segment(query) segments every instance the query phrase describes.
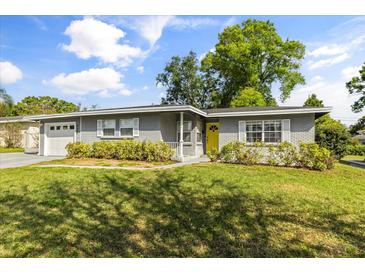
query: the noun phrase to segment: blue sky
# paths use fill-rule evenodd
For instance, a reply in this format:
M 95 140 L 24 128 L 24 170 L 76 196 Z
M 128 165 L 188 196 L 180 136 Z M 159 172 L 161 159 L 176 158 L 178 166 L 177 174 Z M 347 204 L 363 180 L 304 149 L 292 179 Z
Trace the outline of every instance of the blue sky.
M 187 54 L 189 50 L 194 50 L 200 57 L 212 49 L 217 41 L 217 35 L 226 26 L 237 23 L 248 18 L 272 21 L 283 38 L 301 40 L 306 46 L 306 56 L 302 63 L 302 71 L 306 79 L 306 85 L 297 87 L 292 93 L 291 98 L 283 105 L 302 105 L 309 93 L 316 93 L 326 104 L 334 107 L 332 116 L 348 124 L 353 122 L 365 113 L 355 114 L 351 112 L 350 106 L 356 98 L 348 95 L 345 86 L 346 81 L 357 74 L 360 66 L 365 62 L 365 17 L 337 16 L 96 16 L 92 17 L 74 16 L 0 16 L 0 83 L 17 102 L 27 95 L 50 95 L 87 106 L 97 104 L 99 108 L 138 105 L 158 104 L 165 89 L 155 86 L 155 78 L 172 56 Z M 278 98 L 279 94 L 274 85 L 273 92 Z

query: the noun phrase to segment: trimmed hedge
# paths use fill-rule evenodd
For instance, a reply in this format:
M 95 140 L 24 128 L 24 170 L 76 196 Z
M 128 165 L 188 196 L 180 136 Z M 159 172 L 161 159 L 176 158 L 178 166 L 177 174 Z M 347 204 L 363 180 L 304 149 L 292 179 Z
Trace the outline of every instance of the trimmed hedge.
M 352 155 L 365 156 L 365 145 L 358 144 L 356 145 L 348 145 L 347 148 L 347 153 L 348 155 Z
M 275 166 L 300 167 L 316 170 L 321 170 L 332 169 L 334 166 L 334 159 L 328 149 L 319 147 L 318 144 L 300 144 L 299 149 L 289 142 L 283 142 L 276 146 L 270 145 L 265 147 L 262 143 L 258 143 L 248 146 L 246 144 L 235 141 L 223 146 L 219 154 L 217 155 L 208 156 L 214 161 L 219 160 L 224 163 L 231 163 L 247 165 L 264 164 Z
M 120 141 L 103 141 L 95 142 L 91 145 L 81 142 L 71 143 L 66 146 L 68 158 L 98 158 L 105 159 L 128 160 L 137 160 L 150 162 L 155 161 L 161 162 L 170 160 L 173 154 L 171 148 L 166 143 L 162 142 L 153 143 L 148 141 L 147 142 L 143 142 L 132 140 L 122 140 Z

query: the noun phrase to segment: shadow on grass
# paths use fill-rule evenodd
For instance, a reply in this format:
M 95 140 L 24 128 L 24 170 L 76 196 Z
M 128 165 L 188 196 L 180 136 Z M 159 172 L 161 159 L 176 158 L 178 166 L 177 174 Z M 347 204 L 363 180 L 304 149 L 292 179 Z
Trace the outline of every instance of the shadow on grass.
M 287 223 L 334 234 L 340 239 L 350 244 L 354 248 L 341 256 L 364 256 L 365 238 L 361 231 L 361 223 L 339 221 L 340 216 L 328 214 L 315 218 L 304 219 L 297 215 L 291 215 L 281 211 L 283 203 L 278 196 L 268 200 L 256 195 L 249 195 L 236 185 L 217 178 L 203 184 L 198 176 L 185 176 L 183 171 L 158 171 L 156 176 L 145 177 L 143 173 L 131 172 L 117 173 L 110 175 L 96 173 L 86 181 L 81 177 L 72 184 L 61 181 L 50 181 L 47 187 L 32 194 L 26 187 L 21 194 L 14 194 L 10 191 L 1 193 L 0 198 L 0 234 L 0 255 L 7 257 L 296 257 L 335 256 L 330 248 L 317 242 L 307 243 L 299 236 L 281 241 L 279 245 L 271 239 L 282 237 L 276 234 L 275 226 Z

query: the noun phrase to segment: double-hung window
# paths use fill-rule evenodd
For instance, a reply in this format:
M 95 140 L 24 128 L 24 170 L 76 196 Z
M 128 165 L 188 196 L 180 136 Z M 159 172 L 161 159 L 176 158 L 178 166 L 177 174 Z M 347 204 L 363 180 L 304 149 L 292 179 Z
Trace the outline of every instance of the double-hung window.
M 183 126 L 183 141 L 188 143 L 192 141 L 192 121 L 184 121 Z M 177 141 L 180 141 L 180 121 L 178 121 L 177 124 Z
M 239 123 L 240 141 L 249 143 L 260 142 L 276 144 L 285 141 L 290 141 L 290 119 L 285 119 L 283 120 L 269 120 L 247 121 L 240 121 Z
M 116 122 L 117 121 L 113 119 L 110 119 L 106 120 L 102 120 L 102 128 L 103 136 L 115 136 Z
M 120 119 L 120 137 L 133 137 L 133 133 L 134 125 L 133 119 Z

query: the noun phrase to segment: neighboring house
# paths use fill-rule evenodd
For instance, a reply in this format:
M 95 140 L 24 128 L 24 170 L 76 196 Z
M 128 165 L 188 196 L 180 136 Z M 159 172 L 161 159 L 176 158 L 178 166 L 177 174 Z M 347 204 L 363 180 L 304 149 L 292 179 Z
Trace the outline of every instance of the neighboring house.
M 182 161 L 192 157 L 198 157 L 213 149 L 219 150 L 222 146 L 232 141 L 238 140 L 249 143 L 256 141 L 261 141 L 272 144 L 288 141 L 296 145 L 302 142 L 314 142 L 314 120 L 319 117 L 330 112 L 331 108 L 327 107 L 250 107 L 211 109 L 203 110 L 187 105 L 153 105 L 149 106 L 104 109 L 58 114 L 33 116 L 29 118 L 40 122 L 40 155 L 66 155 L 65 147 L 69 142 L 82 141 L 90 144 L 96 141 L 107 140 L 132 139 L 143 141 L 149 140 L 154 142 L 159 141 L 167 142 L 175 152 L 175 158 Z
M 38 153 L 39 135 L 39 123 L 31 120 L 26 117 L 18 116 L 14 116 L 12 117 L 0 117 L 0 146 L 5 146 L 4 135 L 7 135 L 7 124 L 15 123 L 20 125 L 20 131 L 21 137 L 20 146 L 25 149 L 25 153 Z
M 360 130 L 357 132 L 358 134 L 352 137 L 354 138 L 351 139 L 355 140 L 358 140 L 360 144 L 361 144 L 365 145 L 365 130 Z

